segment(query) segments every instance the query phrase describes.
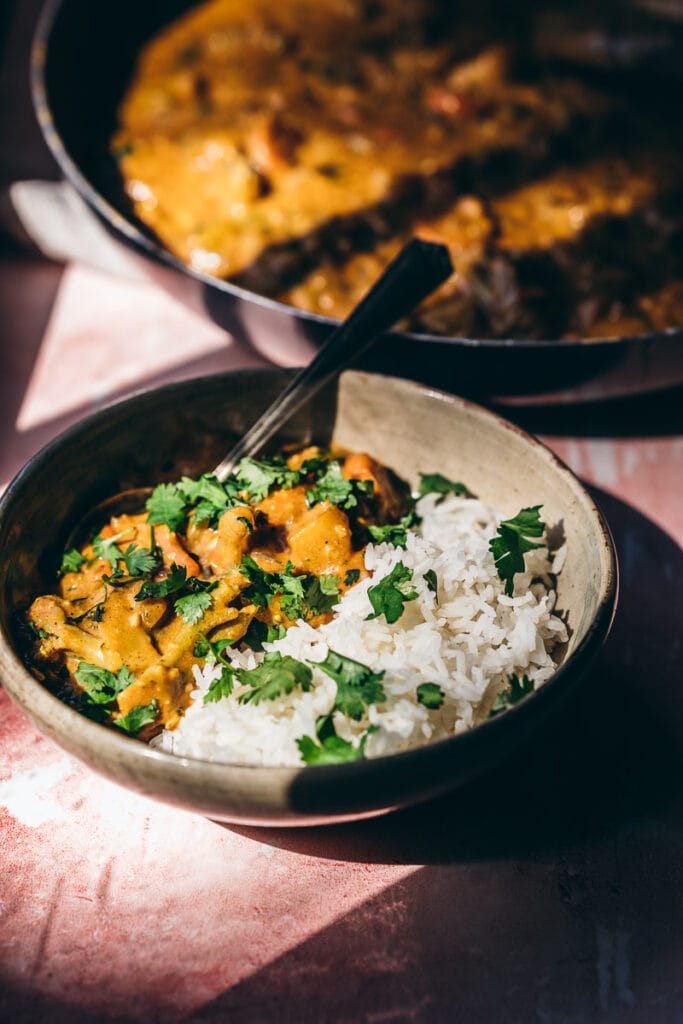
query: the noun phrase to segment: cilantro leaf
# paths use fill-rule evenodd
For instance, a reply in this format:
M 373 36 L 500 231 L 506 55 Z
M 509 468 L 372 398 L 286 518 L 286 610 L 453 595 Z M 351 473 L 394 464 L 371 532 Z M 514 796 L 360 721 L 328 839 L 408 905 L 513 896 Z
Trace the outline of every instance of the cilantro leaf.
M 131 543 L 121 557 L 129 575 L 134 578 L 147 576 L 158 570 L 162 564 L 162 558 L 158 548 L 153 545 L 148 549 Z
M 407 533 L 409 529 L 418 524 L 420 520 L 413 507 L 396 523 L 382 525 L 368 524 L 368 531 L 375 543 L 387 542 L 396 547 L 405 548 L 407 543 Z
M 308 618 L 313 615 L 326 613 L 337 603 L 339 590 L 338 578 L 334 576 L 316 576 L 312 574 L 294 572 L 294 565 L 288 561 L 282 573 L 269 573 L 264 570 L 248 555 L 244 555 L 240 567 L 242 573 L 251 583 L 243 591 L 244 598 L 260 608 L 267 608 L 275 596 L 280 596 L 280 607 L 288 619 Z
M 433 710 L 440 708 L 443 704 L 445 696 L 441 687 L 434 683 L 424 683 L 417 686 L 416 691 L 417 701 L 428 709 Z
M 252 670 L 238 669 L 236 673 L 240 682 L 253 688 L 239 696 L 240 704 L 253 703 L 257 704 L 264 700 L 272 700 L 282 695 L 290 693 L 299 685 L 304 692 L 310 690 L 312 683 L 312 671 L 307 665 L 288 655 L 283 656 L 279 651 L 266 653 L 262 663 Z
M 429 569 L 423 576 L 423 578 L 427 584 L 429 590 L 436 594 L 438 590 L 438 581 L 436 573 L 433 569 Z
M 471 498 L 477 497 L 462 483 L 452 481 L 441 474 L 426 474 L 420 473 L 420 479 L 418 493 L 420 497 L 433 493 L 440 495 L 439 501 L 442 501 L 445 496 L 452 494 L 458 497 Z
M 297 619 L 304 616 L 304 577 L 300 575 L 292 574 L 293 565 L 289 561 L 283 573 L 272 574 L 271 586 L 276 587 L 275 593 L 281 592 L 280 608 L 289 619 Z
M 404 604 L 417 598 L 418 593 L 411 584 L 413 572 L 399 561 L 394 567 L 389 575 L 385 577 L 377 584 L 368 588 L 368 597 L 374 612 L 367 616 L 366 620 L 377 618 L 381 614 L 385 615 L 387 623 L 392 624 L 400 618 L 404 609 Z
M 184 526 L 186 519 L 186 509 L 187 503 L 182 484 L 163 483 L 156 486 L 145 504 L 148 513 L 147 520 L 149 524 L 165 524 L 173 531 L 178 531 Z
M 255 651 L 263 651 L 263 642 L 273 642 L 283 638 L 286 632 L 285 628 L 280 624 L 272 626 L 258 619 L 253 618 L 246 632 L 242 638 L 243 643 Z
M 494 717 L 508 708 L 512 706 L 534 691 L 534 682 L 525 675 L 524 675 L 521 682 L 514 673 L 509 678 L 509 688 L 499 693 L 496 697 L 491 708 L 489 717 Z
M 220 662 L 227 665 L 228 663 L 223 656 L 223 652 L 234 644 L 234 641 L 225 638 L 214 641 L 209 640 L 203 633 L 199 633 L 198 638 L 195 643 L 193 651 L 194 656 L 200 658 L 211 658 L 211 660 Z
M 125 664 L 115 673 L 81 660 L 74 674 L 76 680 L 83 689 L 84 694 L 90 703 L 99 704 L 107 704 L 112 702 L 116 696 L 134 682 L 134 676 Z
M 260 608 L 266 608 L 273 595 L 271 575 L 261 568 L 251 556 L 243 555 L 239 571 L 249 580 L 249 585 L 243 591 L 243 595 L 246 600 Z
M 187 584 L 187 576 L 185 568 L 174 563 L 171 566 L 168 575 L 159 581 L 145 581 L 136 596 L 136 601 L 141 601 L 150 598 L 154 598 L 165 597 L 182 589 Z
M 355 584 L 359 580 L 360 576 L 360 569 L 349 569 L 346 573 L 344 578 L 344 582 L 345 586 L 349 587 Z
M 211 607 L 212 601 L 211 594 L 206 590 L 190 593 L 179 598 L 174 602 L 174 608 L 177 614 L 187 623 L 191 625 L 196 625 L 202 618 L 205 612 Z
M 234 685 L 234 669 L 230 666 L 223 663 L 220 676 L 211 683 L 207 692 L 203 698 L 203 704 L 212 703 L 216 703 L 225 697 L 229 697 L 232 694 Z
M 330 650 L 323 662 L 312 663 L 337 683 L 337 693 L 334 705 L 335 709 L 355 720 L 360 720 L 370 704 L 381 703 L 387 699 L 381 683 L 385 672 L 373 672 L 368 666 Z
M 99 534 L 93 539 L 93 551 L 96 558 L 108 561 L 111 567 L 112 571 L 116 570 L 118 561 L 123 557 L 121 552 L 118 547 L 117 542 L 125 536 L 133 532 L 132 528 L 121 531 L 109 538 L 104 538 Z
M 499 578 L 505 582 L 505 594 L 512 597 L 514 591 L 514 574 L 525 571 L 524 553 L 533 549 L 543 547 L 543 543 L 533 543 L 526 538 L 531 537 L 542 537 L 546 525 L 540 520 L 539 511 L 542 505 L 522 509 L 513 519 L 502 521 L 498 527 L 498 535 L 489 541 L 489 548 L 493 554 Z
M 238 505 L 245 505 L 244 501 L 240 498 L 237 484 L 231 479 L 222 484 L 214 474 L 203 474 L 197 481 L 187 477 L 183 477 L 180 484 L 188 503 L 194 507 L 193 520 L 198 524 L 207 522 L 214 527 L 218 521 L 227 510 Z
M 338 577 L 331 575 L 325 575 L 317 576 L 311 575 L 306 578 L 304 586 L 305 593 L 304 606 L 304 617 L 327 614 L 339 602 L 339 584 Z
M 64 553 L 58 573 L 61 576 L 68 572 L 77 572 L 87 560 L 77 549 L 74 548 Z
M 296 740 L 303 762 L 309 765 L 326 765 L 347 763 L 363 759 L 365 755 L 365 747 L 369 736 L 378 730 L 376 726 L 370 726 L 363 734 L 357 747 L 337 735 L 332 722 L 332 716 L 328 715 L 319 720 L 316 731 L 320 742 L 316 743 L 310 736 L 302 736 Z
M 270 458 L 263 458 L 259 460 L 248 458 L 242 459 L 234 475 L 239 488 L 247 492 L 252 502 L 258 502 L 264 499 L 274 488 L 290 488 L 299 483 L 301 476 L 299 472 L 289 469 L 285 459 L 281 456 L 275 456 Z
M 158 703 L 155 698 L 147 705 L 141 705 L 134 707 L 125 715 L 113 720 L 113 724 L 129 735 L 136 736 L 145 725 L 150 724 L 155 721 L 158 713 Z
M 313 486 L 307 490 L 306 497 L 308 505 L 312 506 L 325 500 L 343 509 L 347 510 L 358 506 L 360 496 L 366 498 L 372 497 L 373 491 L 373 484 L 371 480 L 348 480 L 343 476 L 340 463 L 335 460 L 328 462 L 324 472 L 318 477 Z

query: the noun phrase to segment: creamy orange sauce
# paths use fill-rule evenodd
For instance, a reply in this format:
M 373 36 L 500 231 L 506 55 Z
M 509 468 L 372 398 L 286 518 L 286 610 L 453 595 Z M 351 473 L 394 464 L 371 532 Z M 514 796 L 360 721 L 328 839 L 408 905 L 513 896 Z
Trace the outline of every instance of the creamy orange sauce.
M 492 32 L 430 0 L 403 5 L 384 0 L 296 0 L 282 5 L 258 0 L 206 0 L 164 30 L 144 48 L 119 112 L 120 126 L 111 144 L 136 215 L 182 260 L 197 271 L 230 280 L 312 312 L 343 318 L 407 239 L 416 233 L 448 245 L 456 272 L 404 326 L 437 334 L 542 337 L 622 331 L 626 334 L 683 322 L 678 283 L 683 277 L 680 184 L 683 168 L 676 126 L 652 128 L 646 111 L 635 116 L 627 97 L 584 83 L 578 73 L 551 74 L 509 33 L 500 44 L 491 43 Z M 624 235 L 624 246 L 603 243 Z
M 202 660 L 195 654 L 198 640 L 240 642 L 255 619 L 266 625 L 288 628 L 294 621 L 283 610 L 281 593 L 277 592 L 266 602 L 250 598 L 250 576 L 244 569 L 245 559 L 254 562 L 265 574 L 284 573 L 306 580 L 323 577 L 331 581 L 339 596 L 365 574 L 363 528 L 370 522 L 389 522 L 405 511 L 406 488 L 369 456 L 356 454 L 338 458 L 343 479 L 370 481 L 366 510 L 356 504 L 353 516 L 327 499 L 311 501 L 312 478 L 304 477 L 302 484 L 273 490 L 259 501 L 250 502 L 248 491 L 241 492 L 240 503 L 224 511 L 215 523 L 198 521 L 196 511 L 189 510 L 184 528 L 175 532 L 166 525 L 150 525 L 148 513 L 116 516 L 100 531 L 99 538 L 111 541 L 106 558 L 98 557 L 93 541 L 81 548 L 82 565 L 61 575 L 57 592 L 37 597 L 28 610 L 28 621 L 36 637 L 34 660 L 51 680 L 65 680 L 77 698 L 81 688 L 76 675 L 82 663 L 117 674 L 124 667 L 135 677 L 116 697 L 114 719 L 156 701 L 154 721 L 141 731 L 146 739 L 161 727 L 174 728 L 188 704 L 194 686 L 192 668 Z M 140 598 L 142 587 L 167 582 L 181 567 L 185 579 L 205 587 L 211 599 L 196 621 L 186 621 L 175 605 L 179 592 Z M 157 562 L 151 571 L 137 577 L 130 574 L 124 557 L 137 548 L 156 553 Z M 331 611 L 305 607 L 301 613 L 314 627 L 331 618 Z M 321 454 L 312 448 L 289 459 L 290 468 L 299 469 L 303 460 Z

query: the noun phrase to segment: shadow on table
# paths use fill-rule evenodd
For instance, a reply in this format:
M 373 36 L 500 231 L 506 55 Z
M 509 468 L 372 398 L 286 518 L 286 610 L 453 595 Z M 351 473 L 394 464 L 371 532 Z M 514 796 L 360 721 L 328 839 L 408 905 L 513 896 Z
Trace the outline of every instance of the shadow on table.
M 683 577 L 683 553 L 671 538 L 633 508 L 603 492 L 594 492 L 614 532 L 621 565 L 621 595 L 613 632 L 576 697 L 548 726 L 490 775 L 433 802 L 370 821 L 316 829 L 273 829 L 232 827 L 241 834 L 271 845 L 318 857 L 361 862 L 423 864 L 553 854 L 589 840 L 614 834 L 648 816 L 663 817 L 680 789 L 680 755 L 683 748 L 683 691 L 680 684 L 680 581 Z

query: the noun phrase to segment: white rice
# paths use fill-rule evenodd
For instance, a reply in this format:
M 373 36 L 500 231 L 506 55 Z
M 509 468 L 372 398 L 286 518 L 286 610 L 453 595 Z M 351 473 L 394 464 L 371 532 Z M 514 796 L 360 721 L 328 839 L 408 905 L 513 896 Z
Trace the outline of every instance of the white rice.
M 284 639 L 264 646 L 307 662 L 323 662 L 329 649 L 385 673 L 382 682 L 387 701 L 370 707 L 361 723 L 336 713 L 335 724 L 338 735 L 357 744 L 369 724 L 379 728 L 367 738 L 366 756 L 371 757 L 402 750 L 465 731 L 488 716 L 495 696 L 507 687 L 510 675 L 527 676 L 537 688 L 554 673 L 553 648 L 567 639 L 565 624 L 553 612 L 556 597 L 551 575 L 564 562 L 564 547 L 551 556 L 546 548 L 534 549 L 525 556 L 526 571 L 515 576 L 513 597 L 506 596 L 488 545 L 503 516 L 478 500 L 428 495 L 419 501 L 416 509 L 423 522 L 416 532 L 409 532 L 406 550 L 385 543 L 367 546 L 364 562 L 372 575 L 352 587 L 341 599 L 330 622 L 316 629 L 301 621 L 289 629 Z M 219 762 L 264 765 L 301 765 L 297 737 L 316 735 L 316 720 L 330 711 L 336 696 L 336 683 L 313 666 L 313 688 L 257 704 L 240 704 L 237 697 L 248 688 L 238 684 L 231 696 L 216 703 L 202 703 L 211 682 L 220 675 L 220 666 L 208 663 L 194 669 L 197 688 L 179 727 L 158 737 L 157 746 L 178 755 Z M 412 570 L 418 598 L 405 604 L 403 614 L 395 624 L 388 624 L 384 616 L 366 620 L 372 611 L 367 589 L 386 576 L 399 561 Z M 428 710 L 416 699 L 416 686 L 426 682 L 439 684 L 446 697 L 439 710 Z M 264 656 L 248 651 L 230 653 L 235 667 L 254 668 Z M 433 593 L 423 577 L 430 569 L 437 574 L 438 593 Z

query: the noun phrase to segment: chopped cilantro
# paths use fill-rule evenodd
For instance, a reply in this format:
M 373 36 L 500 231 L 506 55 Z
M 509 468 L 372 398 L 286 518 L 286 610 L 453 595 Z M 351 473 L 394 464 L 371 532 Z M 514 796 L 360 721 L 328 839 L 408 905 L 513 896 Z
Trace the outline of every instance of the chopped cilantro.
M 367 620 L 376 618 L 383 613 L 388 624 L 396 622 L 402 615 L 404 608 L 404 604 L 417 598 L 419 594 L 411 584 L 413 573 L 400 560 L 394 567 L 389 575 L 385 577 L 377 584 L 369 588 L 368 596 L 374 612 L 367 616 Z
M 125 536 L 133 532 L 132 528 L 120 532 L 109 538 L 102 538 L 99 533 L 93 540 L 93 551 L 96 558 L 108 561 L 111 567 L 112 571 L 116 570 L 118 561 L 123 557 L 121 551 L 119 550 L 117 542 Z
M 317 576 L 310 574 L 295 572 L 293 564 L 288 561 L 282 573 L 269 573 L 264 570 L 248 555 L 244 555 L 240 567 L 243 574 L 250 582 L 243 592 L 245 599 L 261 608 L 267 608 L 275 596 L 280 596 L 280 607 L 288 619 L 308 618 L 314 615 L 327 613 L 337 602 L 339 590 L 338 578 L 334 576 Z
M 81 660 L 74 674 L 76 680 L 83 689 L 84 693 L 90 702 L 96 704 L 107 704 L 113 701 L 117 695 L 134 682 L 134 676 L 124 664 L 117 674 Z
M 241 684 L 252 687 L 249 691 L 241 694 L 238 701 L 242 704 L 251 703 L 257 704 L 264 700 L 272 700 L 282 695 L 290 693 L 299 685 L 304 692 L 310 690 L 312 683 L 312 671 L 307 665 L 288 655 L 283 656 L 280 652 L 268 652 L 264 657 L 263 662 L 252 670 L 238 669 L 236 673 Z
M 214 641 L 209 640 L 203 633 L 199 633 L 193 649 L 194 656 L 200 658 L 209 658 L 227 665 L 228 663 L 222 654 L 225 650 L 233 645 L 234 641 L 225 638 Z
M 376 726 L 371 726 L 362 734 L 358 747 L 336 735 L 331 714 L 319 719 L 316 730 L 319 743 L 316 743 L 310 736 L 302 736 L 296 741 L 300 751 L 302 760 L 309 765 L 326 765 L 347 763 L 363 759 L 365 755 L 365 747 L 369 736 L 378 730 Z
M 74 548 L 64 553 L 58 573 L 61 576 L 68 572 L 77 572 L 85 564 L 87 560 L 78 550 Z
M 181 485 L 170 483 L 163 483 L 156 486 L 145 504 L 148 514 L 147 521 L 151 524 L 166 524 L 172 532 L 179 530 L 185 525 L 187 501 Z
M 539 511 L 542 505 L 522 509 L 514 518 L 501 522 L 498 528 L 498 535 L 489 541 L 489 548 L 493 554 L 499 578 L 505 582 L 505 593 L 511 597 L 514 592 L 514 574 L 524 571 L 524 553 L 530 550 L 542 547 L 543 543 L 532 543 L 527 537 L 541 537 L 546 525 L 540 520 Z
M 494 701 L 490 712 L 489 717 L 494 717 L 498 714 L 517 703 L 529 694 L 534 690 L 534 682 L 525 675 L 524 675 L 521 682 L 514 673 L 509 678 L 509 687 L 498 694 Z
M 407 543 L 407 536 L 408 530 L 420 521 L 413 507 L 397 523 L 393 523 L 382 525 L 377 525 L 369 524 L 368 530 L 374 542 L 378 543 L 385 542 L 389 543 L 396 547 L 405 548 Z
M 420 497 L 433 493 L 440 495 L 440 502 L 447 494 L 452 494 L 458 497 L 473 498 L 476 496 L 462 483 L 452 481 L 440 474 L 426 474 L 420 473 L 420 479 L 418 493 Z
M 256 502 L 263 500 L 274 488 L 290 488 L 299 483 L 301 476 L 299 472 L 289 469 L 286 460 L 281 456 L 275 456 L 270 458 L 263 458 L 259 460 L 248 458 L 242 459 L 234 475 L 236 481 L 240 489 L 247 492 L 251 501 Z
M 41 639 L 47 639 L 51 634 L 43 629 L 38 627 L 30 618 L 26 620 L 30 630 L 36 638 Z
M 141 601 L 150 598 L 157 598 L 164 597 L 177 592 L 184 588 L 187 582 L 187 576 L 185 568 L 174 563 L 171 566 L 168 575 L 159 581 L 145 581 L 136 596 L 136 601 Z
M 343 509 L 348 510 L 357 506 L 361 497 L 368 498 L 373 496 L 373 484 L 371 480 L 348 480 L 343 476 L 340 463 L 333 459 L 327 465 L 323 473 L 318 477 L 313 486 L 308 489 L 306 496 L 308 505 L 312 506 L 325 500 Z
M 330 650 L 323 662 L 309 663 L 314 664 L 337 683 L 337 692 L 334 708 L 356 720 L 360 720 L 370 704 L 381 703 L 387 699 L 381 683 L 385 672 L 373 672 L 368 666 Z
M 285 627 L 281 625 L 272 626 L 255 618 L 251 622 L 247 630 L 242 639 L 243 642 L 254 651 L 262 651 L 264 642 L 270 643 L 283 638 L 286 632 Z
M 174 608 L 177 614 L 187 623 L 191 625 L 196 625 L 202 618 L 205 612 L 211 607 L 212 601 L 211 594 L 206 590 L 188 594 L 176 600 L 174 604 Z
M 440 708 L 443 704 L 445 695 L 441 687 L 434 683 L 424 683 L 417 686 L 416 691 L 417 701 L 428 709 L 433 710 Z
M 145 725 L 150 724 L 155 721 L 158 713 L 158 703 L 155 698 L 147 705 L 141 705 L 134 707 L 125 715 L 113 720 L 113 724 L 129 735 L 136 736 Z
M 292 571 L 293 567 L 292 563 L 288 562 L 283 573 L 272 574 L 272 585 L 276 588 L 274 593 L 281 593 L 280 607 L 287 617 L 294 620 L 304 616 L 304 575 L 294 575 Z
M 429 590 L 434 593 L 437 593 L 438 587 L 438 581 L 437 576 L 434 570 L 430 569 L 423 575 L 423 578 L 427 584 Z
M 360 569 L 349 569 L 346 573 L 344 578 L 344 582 L 345 586 L 350 587 L 358 581 L 360 577 Z
M 233 693 L 234 679 L 234 670 L 230 665 L 222 664 L 220 676 L 211 683 L 207 692 L 203 698 L 203 704 L 212 703 L 216 703 L 225 697 L 229 697 Z
M 215 526 L 220 518 L 227 510 L 236 506 L 245 504 L 239 496 L 237 484 L 231 479 L 222 484 L 213 474 L 204 474 L 196 481 L 186 477 L 181 478 L 181 486 L 188 503 L 194 507 L 193 517 L 196 524 L 206 522 L 211 526 Z
M 338 577 L 331 575 L 324 575 L 318 576 L 310 575 L 305 578 L 304 591 L 303 617 L 327 614 L 339 602 L 339 584 Z
M 121 557 L 124 562 L 129 576 L 133 578 L 148 576 L 159 569 L 162 563 L 161 551 L 152 542 L 152 546 L 148 549 L 131 543 Z

